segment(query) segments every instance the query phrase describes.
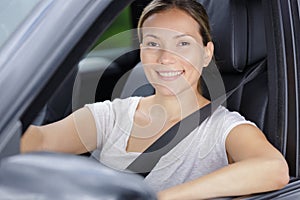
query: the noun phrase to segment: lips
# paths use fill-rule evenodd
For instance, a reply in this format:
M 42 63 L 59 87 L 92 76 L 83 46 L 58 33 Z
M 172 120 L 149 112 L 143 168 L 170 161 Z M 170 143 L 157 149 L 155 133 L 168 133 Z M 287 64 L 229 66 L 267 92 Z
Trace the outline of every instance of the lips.
M 175 71 L 157 71 L 157 73 L 159 76 L 160 77 L 165 80 L 174 80 L 179 77 L 184 73 L 184 70 L 179 70 Z

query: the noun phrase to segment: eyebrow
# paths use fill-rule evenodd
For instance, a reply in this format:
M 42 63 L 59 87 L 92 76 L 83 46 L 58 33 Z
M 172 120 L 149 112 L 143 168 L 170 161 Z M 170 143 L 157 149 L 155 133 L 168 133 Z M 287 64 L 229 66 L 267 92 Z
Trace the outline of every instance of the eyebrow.
M 181 34 L 174 37 L 177 38 L 186 37 L 190 37 L 194 38 L 192 35 L 188 34 Z
M 178 39 L 176 38 L 187 37 L 185 36 L 190 37 L 194 38 L 192 35 L 188 34 L 179 34 L 181 35 L 176 35 L 174 38 Z M 159 37 L 155 35 L 151 34 L 147 34 L 143 37 L 152 37 L 156 39 L 159 39 Z
M 143 37 L 152 37 L 156 39 L 159 39 L 159 37 L 155 35 L 151 34 L 147 34 Z

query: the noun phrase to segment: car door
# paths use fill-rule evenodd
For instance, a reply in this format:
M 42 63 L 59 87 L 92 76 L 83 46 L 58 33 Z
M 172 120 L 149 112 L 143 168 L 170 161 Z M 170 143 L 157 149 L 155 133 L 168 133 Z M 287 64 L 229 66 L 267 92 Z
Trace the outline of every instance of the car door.
M 37 113 L 56 89 L 64 78 L 72 71 L 86 51 L 90 48 L 98 35 L 102 33 L 105 29 L 117 15 L 130 1 L 126 1 L 118 2 L 106 0 L 94 1 L 88 0 L 78 1 L 66 0 L 68 1 L 46 0 L 37 2 L 23 22 L 12 34 L 1 47 L 0 58 L 1 73 L 0 76 L 0 87 L 1 91 L 0 100 L 1 104 L 0 109 L 1 120 L 0 121 L 0 137 L 6 138 L 10 131 L 15 130 L 15 124 L 23 124 L 16 129 L 24 131 L 32 121 Z
M 108 26 L 112 21 L 131 1 L 127 0 L 122 1 L 100 0 L 82 0 L 78 1 L 70 0 L 30 0 L 26 1 L 12 0 L 1 4 L 1 14 L 11 4 L 11 17 L 20 14 L 21 19 L 16 21 L 15 26 L 9 27 L 11 21 L 0 24 L 0 28 L 8 26 L 10 33 L 1 38 L 0 49 L 0 116 L 0 161 L 1 165 L 0 176 L 0 196 L 4 199 L 83 199 L 87 198 L 132 199 L 155 199 L 155 194 L 144 185 L 141 178 L 130 174 L 122 174 L 111 170 L 87 158 L 62 154 L 40 153 L 29 155 L 19 155 L 20 136 L 34 120 L 37 114 L 68 75 L 73 72 L 81 59 L 93 45 L 97 38 Z M 19 7 L 24 4 L 24 15 L 21 15 Z

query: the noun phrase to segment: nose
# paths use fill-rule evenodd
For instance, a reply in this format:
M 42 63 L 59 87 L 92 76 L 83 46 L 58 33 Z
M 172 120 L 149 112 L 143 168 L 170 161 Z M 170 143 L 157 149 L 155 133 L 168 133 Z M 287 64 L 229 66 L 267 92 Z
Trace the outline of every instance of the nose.
M 161 49 L 159 53 L 159 58 L 158 62 L 161 64 L 171 64 L 175 63 L 176 59 L 176 56 L 174 55 L 175 54 L 169 51 L 171 50 Z

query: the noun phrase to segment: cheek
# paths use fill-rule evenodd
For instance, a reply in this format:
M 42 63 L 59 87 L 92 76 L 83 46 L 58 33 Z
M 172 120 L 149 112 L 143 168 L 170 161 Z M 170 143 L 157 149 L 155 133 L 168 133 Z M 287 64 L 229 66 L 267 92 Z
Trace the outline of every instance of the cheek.
M 154 50 L 145 49 L 141 49 L 140 55 L 141 61 L 144 64 L 148 64 L 155 63 L 156 59 L 157 61 L 157 56 L 155 52 L 154 51 Z
M 182 64 L 183 64 L 189 68 L 189 70 L 195 70 L 199 72 L 201 74 L 203 66 L 204 66 L 204 57 L 202 52 L 199 52 L 199 50 L 195 51 L 191 51 L 187 53 L 182 53 L 180 57 L 181 59 Z
M 144 49 L 141 48 L 140 51 L 140 56 L 141 60 L 143 60 L 147 59 L 147 54 Z
M 186 62 L 181 64 L 185 66 L 185 70 L 188 76 L 197 77 L 201 76 L 202 72 L 202 70 L 203 68 L 198 65 L 193 65 L 190 63 Z

